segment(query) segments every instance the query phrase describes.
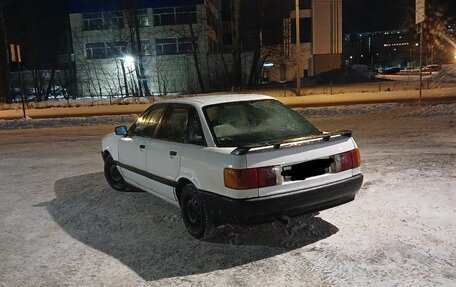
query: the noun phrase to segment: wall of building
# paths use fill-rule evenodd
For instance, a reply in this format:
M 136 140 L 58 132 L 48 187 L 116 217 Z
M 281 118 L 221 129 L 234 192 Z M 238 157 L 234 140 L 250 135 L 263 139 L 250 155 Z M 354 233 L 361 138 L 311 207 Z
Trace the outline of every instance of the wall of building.
M 342 48 L 342 0 L 309 0 L 307 1 L 301 1 L 299 14 L 300 20 L 300 51 L 299 55 L 300 69 L 300 78 L 311 76 L 330 70 L 340 68 L 342 64 L 341 60 Z M 283 28 L 284 40 L 282 45 L 273 46 L 278 50 L 282 50 L 282 53 L 274 53 L 269 62 L 274 66 L 265 68 L 265 74 L 270 81 L 291 81 L 296 80 L 297 73 L 296 64 L 296 43 L 295 31 L 296 14 L 293 0 L 289 6 L 288 18 L 283 20 Z
M 312 66 L 312 72 L 316 75 L 338 68 L 342 66 L 342 62 L 341 55 L 339 54 L 317 54 L 319 55 L 314 55 L 310 61 Z
M 297 69 L 296 64 L 296 45 L 292 44 L 293 45 L 289 45 L 288 50 L 286 55 L 282 54 L 276 55 L 269 59 L 268 63 L 274 64 L 273 66 L 264 68 L 264 77 L 266 77 L 271 81 L 291 81 L 296 80 Z M 301 71 L 300 78 L 305 77 L 309 75 L 309 59 L 312 57 L 311 52 L 311 43 L 301 43 L 300 48 L 300 53 L 299 57 L 301 62 L 300 65 Z M 273 47 L 278 50 L 278 51 L 282 49 L 281 45 Z
M 344 38 L 344 47 L 343 60 L 346 65 L 362 64 L 374 67 L 399 67 L 403 68 L 407 67 L 414 68 L 419 66 L 419 35 L 414 30 L 390 30 L 388 31 L 378 31 L 346 34 Z M 454 60 L 455 46 L 451 41 L 455 41 L 456 29 L 449 25 L 445 32 L 440 32 L 447 35 L 439 39 L 439 45 L 425 45 L 423 51 L 423 60 L 424 64 L 447 63 L 452 63 Z
M 312 4 L 313 36 L 313 47 L 312 52 L 314 55 L 321 54 L 342 54 L 342 49 L 342 0 L 329 0 L 323 1 L 317 0 L 313 0 Z
M 84 14 L 74 12 L 70 17 L 74 53 L 79 87 L 78 85 L 79 96 L 131 95 L 137 93 L 137 78 L 134 64 L 127 65 L 124 58 L 129 55 L 132 50 L 128 26 L 125 23 L 125 28 L 96 30 L 89 31 L 84 28 Z M 188 52 L 162 55 L 164 47 L 157 39 L 166 39 L 173 38 L 180 39 L 191 38 L 190 24 L 170 25 L 160 25 L 154 26 L 154 9 L 148 7 L 147 11 L 149 25 L 141 28 L 141 39 L 143 46 L 147 47 L 142 56 L 142 62 L 145 71 L 144 76 L 150 90 L 153 94 L 163 94 L 181 92 L 196 92 L 201 90 L 198 79 L 194 53 Z M 223 54 L 220 49 L 221 28 L 218 10 L 221 6 L 219 1 L 209 1 L 197 6 L 197 22 L 191 25 L 198 48 L 196 55 L 205 90 L 231 89 L 229 82 L 232 65 L 232 55 L 228 52 Z M 87 54 L 93 53 L 91 48 L 87 48 L 87 43 L 103 43 L 101 42 L 112 43 L 125 42 L 128 46 L 117 49 L 123 52 L 118 55 L 110 55 L 102 59 L 92 58 Z M 249 52 L 242 52 L 242 77 L 247 83 L 253 60 L 253 54 Z M 176 48 L 180 45 L 178 39 Z M 212 13 L 212 18 L 207 14 Z

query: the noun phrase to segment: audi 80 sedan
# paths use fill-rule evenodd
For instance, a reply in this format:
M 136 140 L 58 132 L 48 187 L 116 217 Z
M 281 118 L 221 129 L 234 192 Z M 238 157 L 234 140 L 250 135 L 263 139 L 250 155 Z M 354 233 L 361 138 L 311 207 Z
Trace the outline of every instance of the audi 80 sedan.
M 107 181 L 113 189 L 121 191 L 143 190 L 179 207 L 187 230 L 194 238 L 204 238 L 218 224 L 253 224 L 315 212 L 337 206 L 352 201 L 363 183 L 363 176 L 360 170 L 360 153 L 351 131 L 329 132 L 320 131 L 303 117 L 273 98 L 261 95 L 218 95 L 212 96 L 181 98 L 161 101 L 150 106 L 130 127 L 120 126 L 102 139 L 102 156 L 104 160 L 104 173 Z

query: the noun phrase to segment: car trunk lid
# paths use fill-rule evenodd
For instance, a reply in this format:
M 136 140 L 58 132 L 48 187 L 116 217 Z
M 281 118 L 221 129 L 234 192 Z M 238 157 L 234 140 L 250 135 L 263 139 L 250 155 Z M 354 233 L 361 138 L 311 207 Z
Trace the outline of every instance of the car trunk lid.
M 270 196 L 295 191 L 326 184 L 344 179 L 353 176 L 352 170 L 347 170 L 340 172 L 336 172 L 334 167 L 337 163 L 337 155 L 355 149 L 356 145 L 351 137 L 351 133 L 347 132 L 337 132 L 339 133 L 324 134 L 277 145 L 251 148 L 244 150 L 238 149 L 237 151 L 245 154 L 246 158 L 247 168 L 270 167 L 275 167 L 277 183 L 277 185 L 259 188 L 259 196 Z

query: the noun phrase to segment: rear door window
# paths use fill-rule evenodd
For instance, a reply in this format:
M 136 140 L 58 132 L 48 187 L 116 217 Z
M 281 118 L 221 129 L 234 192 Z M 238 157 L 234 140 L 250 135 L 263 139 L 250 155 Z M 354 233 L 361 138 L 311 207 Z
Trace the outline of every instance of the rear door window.
M 204 146 L 206 145 L 199 119 L 197 113 L 194 109 L 191 109 L 189 114 L 187 132 L 187 143 L 191 144 Z
M 186 106 L 177 106 L 175 107 L 171 107 L 165 114 L 163 119 L 160 124 L 158 131 L 157 138 L 168 141 L 177 142 L 184 142 L 184 137 L 186 133 L 189 110 Z

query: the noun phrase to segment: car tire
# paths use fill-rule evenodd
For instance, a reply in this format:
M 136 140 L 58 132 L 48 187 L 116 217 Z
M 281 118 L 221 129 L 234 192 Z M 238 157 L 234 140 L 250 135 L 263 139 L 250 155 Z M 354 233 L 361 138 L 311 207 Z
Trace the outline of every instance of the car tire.
M 210 220 L 210 218 L 203 200 L 202 200 L 196 187 L 192 184 L 188 184 L 183 187 L 180 199 L 180 204 L 182 217 L 187 230 L 194 238 L 199 239 L 210 237 L 215 229 L 213 224 Z
M 111 155 L 109 155 L 105 158 L 104 163 L 104 174 L 107 181 L 110 186 L 114 189 L 118 191 L 127 192 L 135 192 L 142 191 L 132 186 L 131 186 L 127 183 L 125 181 L 117 167 L 117 166 Z

